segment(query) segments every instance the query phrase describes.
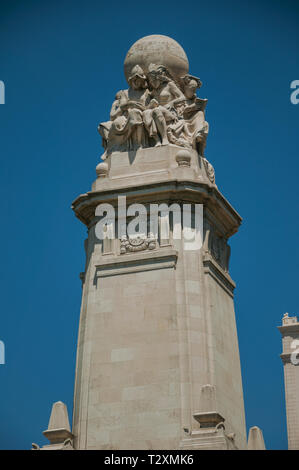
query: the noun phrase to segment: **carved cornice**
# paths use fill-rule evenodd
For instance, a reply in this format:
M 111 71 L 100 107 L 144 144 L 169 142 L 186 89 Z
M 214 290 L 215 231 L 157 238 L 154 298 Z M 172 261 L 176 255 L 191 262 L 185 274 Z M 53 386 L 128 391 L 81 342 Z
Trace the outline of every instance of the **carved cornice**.
M 287 325 L 277 326 L 278 329 L 282 335 L 284 338 L 284 336 L 299 335 L 299 322 L 297 323 L 291 323 Z
M 118 196 L 126 196 L 128 205 L 137 202 L 142 204 L 181 201 L 187 203 L 196 203 L 203 204 L 210 211 L 221 226 L 223 231 L 223 235 L 227 238 L 236 233 L 242 221 L 240 216 L 223 196 L 216 187 L 208 185 L 204 183 L 193 181 L 181 181 L 176 179 L 158 183 L 137 185 L 133 187 L 122 188 L 117 190 L 93 191 L 83 194 L 74 200 L 72 207 L 76 215 L 83 223 L 89 227 L 95 217 L 95 208 L 101 203 L 110 203 L 115 207 L 117 206 Z

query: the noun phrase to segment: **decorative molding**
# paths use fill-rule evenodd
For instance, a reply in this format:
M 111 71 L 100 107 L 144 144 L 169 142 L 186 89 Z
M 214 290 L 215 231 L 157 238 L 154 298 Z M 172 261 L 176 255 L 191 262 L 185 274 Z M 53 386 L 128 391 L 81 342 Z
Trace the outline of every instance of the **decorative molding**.
M 295 366 L 299 365 L 299 364 L 294 364 L 291 362 L 291 356 L 292 354 L 295 350 L 292 351 L 287 353 L 284 353 L 280 354 L 281 359 L 283 363 L 283 364 L 290 363 L 291 363 Z
M 182 439 L 179 445 L 179 450 L 238 450 L 233 437 L 231 433 L 227 434 L 223 428 L 224 427 L 216 428 L 209 428 L 201 429 L 192 432 L 191 436 L 186 438 Z
M 148 237 L 139 237 L 141 236 L 133 237 L 128 237 L 124 236 L 120 241 L 120 254 L 124 254 L 128 252 L 137 252 L 147 250 L 153 250 L 157 247 L 156 239 L 153 234 L 150 233 Z
M 278 328 L 282 335 L 284 338 L 284 336 L 297 335 L 299 334 L 299 322 L 297 323 L 291 323 L 287 325 L 278 326 L 277 328 Z
M 178 252 L 172 249 L 161 249 L 158 251 L 153 251 L 149 252 L 124 254 L 121 256 L 115 256 L 110 258 L 95 266 L 96 268 L 95 278 L 99 278 L 124 274 L 145 271 L 171 268 L 175 268 L 177 262 Z
M 158 200 L 162 202 L 167 200 L 169 204 L 174 201 L 180 201 L 204 204 L 205 210 L 213 214 L 215 218 L 221 226 L 221 231 L 226 239 L 236 233 L 242 220 L 238 213 L 236 212 L 215 186 L 210 187 L 206 183 L 187 180 L 168 179 L 167 181 L 158 181 L 154 183 L 138 183 L 131 187 L 127 186 L 123 188 L 113 188 L 100 191 L 92 191 L 81 195 L 73 201 L 72 208 L 79 219 L 90 228 L 96 223 L 95 210 L 98 204 L 105 202 L 113 205 L 117 207 L 118 196 L 126 195 L 128 205 L 137 201 L 146 204 L 154 203 Z
M 43 431 L 43 435 L 50 441 L 50 444 L 60 444 L 65 442 L 65 440 L 74 438 L 74 436 L 71 432 L 71 431 L 65 428 L 60 428 L 58 429 L 49 429 L 45 431 Z
M 223 424 L 223 427 L 225 430 L 224 423 L 225 419 L 223 417 L 220 413 L 214 411 L 212 412 L 195 412 L 193 416 L 195 420 L 199 423 L 201 428 L 204 428 L 217 427 L 218 430 L 220 424 Z
M 232 279 L 229 274 L 222 269 L 209 252 L 205 252 L 203 256 L 204 273 L 209 275 L 233 298 L 233 293 L 236 286 L 235 282 Z
M 215 172 L 214 168 L 210 162 L 204 157 L 202 157 L 202 158 L 207 175 L 209 179 L 212 184 L 215 184 Z

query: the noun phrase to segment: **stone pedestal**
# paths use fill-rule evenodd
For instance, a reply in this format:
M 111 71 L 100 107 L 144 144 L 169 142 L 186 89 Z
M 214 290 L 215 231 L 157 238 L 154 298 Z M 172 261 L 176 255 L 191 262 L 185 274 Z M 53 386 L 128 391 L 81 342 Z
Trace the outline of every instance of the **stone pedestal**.
M 78 197 L 73 204 L 74 213 L 88 227 L 88 237 L 85 243 L 86 255 L 86 270 L 81 276 L 83 287 L 78 343 L 73 423 L 74 445 L 76 449 L 246 449 L 246 437 L 242 385 L 233 297 L 235 285 L 229 274 L 229 248 L 227 241 L 238 229 L 241 218 L 218 190 L 208 171 L 207 162 L 191 149 L 189 155 L 177 155 L 182 149 L 173 144 L 129 152 L 113 153 L 105 162 L 105 168 L 97 168 L 98 177 L 89 192 Z M 172 219 L 160 219 L 159 230 L 165 222 L 170 228 L 169 239 L 162 239 L 159 232 L 155 243 L 142 245 L 139 251 L 123 248 L 120 240 L 99 240 L 95 234 L 96 223 L 95 208 L 101 203 L 111 203 L 117 210 L 118 196 L 126 196 L 127 206 L 134 203 L 151 204 L 194 203 L 203 204 L 203 243 L 201 248 L 189 251 L 184 248 L 184 240 L 175 239 Z
M 51 444 L 45 445 L 41 448 L 36 444 L 32 443 L 32 450 L 73 450 L 73 435 L 71 432 L 69 422 L 67 408 L 63 402 L 59 401 L 53 404 L 49 422 L 47 430 L 43 432 L 44 436 L 50 441 Z

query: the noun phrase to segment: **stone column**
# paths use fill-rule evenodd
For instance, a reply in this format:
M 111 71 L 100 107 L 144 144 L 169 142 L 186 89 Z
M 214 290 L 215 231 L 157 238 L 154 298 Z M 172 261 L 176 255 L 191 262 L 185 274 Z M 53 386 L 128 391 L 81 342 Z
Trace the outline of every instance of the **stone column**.
M 96 180 L 91 191 L 78 197 L 73 204 L 74 213 L 88 228 L 89 234 L 86 246 L 87 260 L 84 276 L 82 305 L 79 331 L 73 423 L 74 444 L 77 449 L 241 449 L 247 448 L 240 364 L 233 298 L 235 285 L 229 274 L 229 253 L 228 238 L 237 231 L 241 218 L 209 179 L 201 159 L 195 151 L 189 151 L 189 166 L 179 165 L 176 157 L 181 148 L 172 144 L 159 147 L 139 149 L 133 159 L 128 152 L 113 153 L 109 158 L 109 174 Z M 141 203 L 148 207 L 152 204 L 178 204 L 180 208 L 187 203 L 203 204 L 203 246 L 187 251 L 184 240 L 175 239 L 174 232 L 178 232 L 178 225 L 170 219 L 167 243 L 159 234 L 156 241 L 132 239 L 116 240 L 108 253 L 94 232 L 97 221 L 94 210 L 100 202 L 111 203 L 117 215 L 118 197 L 126 195 L 127 205 Z
M 281 357 L 284 369 L 285 389 L 286 411 L 287 418 L 288 446 L 289 450 L 299 450 L 299 323 L 296 316 L 290 317 L 287 312 L 282 319 L 282 326 L 277 327 L 282 335 L 283 352 L 282 352 Z
M 85 243 L 86 260 L 85 271 L 80 274 L 83 289 L 78 339 L 72 432 L 76 449 L 243 449 L 247 448 L 242 383 L 234 304 L 235 284 L 229 273 L 229 238 L 237 232 L 242 219 L 217 188 L 213 166 L 204 155 L 209 126 L 205 118 L 206 99 L 199 98 L 196 93 L 202 86 L 201 80 L 189 72 L 189 61 L 182 47 L 174 40 L 162 35 L 152 35 L 139 40 L 129 50 L 124 63 L 128 89 L 117 92 L 110 111 L 110 120 L 100 123 L 98 128 L 105 150 L 96 168 L 97 177 L 90 191 L 77 197 L 72 206 L 75 214 L 88 230 L 88 237 Z M 136 206 L 139 212 L 146 208 L 138 223 L 142 228 L 139 234 L 133 231 Z M 158 205 L 159 220 L 153 224 L 148 219 L 148 209 Z M 98 231 L 101 224 L 105 227 L 105 236 L 99 238 Z M 56 438 L 53 429 L 48 429 L 47 436 Z M 125 211 L 118 203 L 126 198 Z M 104 211 L 111 212 L 105 221 Z M 165 205 L 172 214 L 165 212 Z
M 98 127 L 105 150 L 100 163 L 96 167 L 97 178 L 90 191 L 78 197 L 73 203 L 74 214 L 88 227 L 85 272 L 81 275 L 83 290 L 78 342 L 73 422 L 74 446 L 81 449 L 246 449 L 246 437 L 242 384 L 234 305 L 234 283 L 229 274 L 229 238 L 237 232 L 242 219 L 216 187 L 214 168 L 204 155 L 209 126 L 205 118 L 206 99 L 199 98 L 196 93 L 202 86 L 201 79 L 189 74 L 188 58 L 180 45 L 172 39 L 161 35 L 152 35 L 139 40 L 129 50 L 124 63 L 128 89 L 117 92 L 110 113 L 110 121 L 102 122 Z M 124 214 L 119 208 L 119 198 L 125 196 L 130 219 L 138 204 L 149 209 L 152 205 L 167 206 L 173 211 L 171 216 L 160 208 L 158 223 L 145 234 L 148 224 L 145 212 L 143 228 L 139 235 L 130 233 L 132 219 L 114 241 L 109 238 L 114 226 L 107 223 L 105 240 L 99 240 L 97 232 L 102 214 L 99 204 L 111 204 L 110 211 L 123 222 Z M 199 204 L 202 211 L 201 226 L 195 224 Z M 175 216 L 183 211 L 188 216 L 186 224 Z M 191 243 L 187 234 L 195 236 Z

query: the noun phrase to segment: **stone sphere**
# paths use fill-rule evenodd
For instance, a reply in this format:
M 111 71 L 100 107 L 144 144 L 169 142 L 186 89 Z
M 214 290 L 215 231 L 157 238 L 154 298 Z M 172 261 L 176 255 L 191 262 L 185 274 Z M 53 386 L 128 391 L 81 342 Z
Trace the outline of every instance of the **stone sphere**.
M 150 35 L 140 39 L 132 45 L 127 54 L 124 63 L 124 70 L 127 81 L 133 66 L 138 65 L 147 73 L 149 64 L 163 65 L 167 68 L 175 80 L 179 81 L 180 78 L 189 72 L 189 64 L 188 59 L 184 50 L 176 41 L 169 37 L 162 35 Z
M 98 177 L 103 177 L 107 176 L 109 169 L 108 164 L 105 162 L 100 162 L 96 167 L 96 173 Z

